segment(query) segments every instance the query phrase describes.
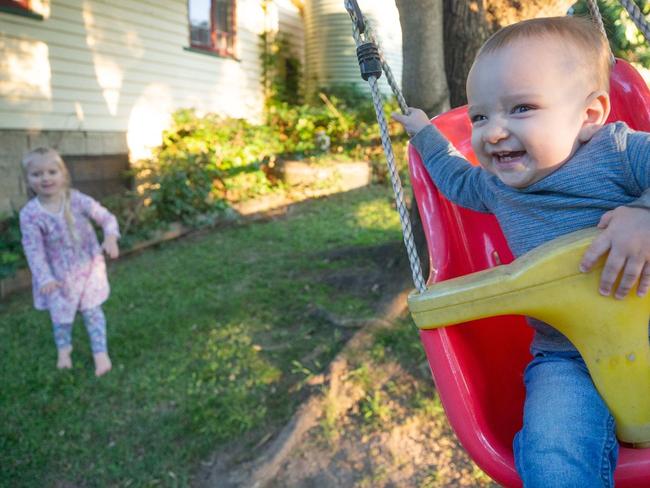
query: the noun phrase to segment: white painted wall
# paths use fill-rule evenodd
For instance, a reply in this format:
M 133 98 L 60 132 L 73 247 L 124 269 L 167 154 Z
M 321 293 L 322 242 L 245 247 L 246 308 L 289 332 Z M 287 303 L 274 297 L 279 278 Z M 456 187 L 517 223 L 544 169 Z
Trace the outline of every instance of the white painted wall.
M 189 45 L 187 2 L 183 0 L 52 0 L 44 21 L 0 12 L 0 130 L 125 131 L 133 160 L 146 155 L 148 147 L 159 143 L 161 130 L 168 125 L 170 112 L 182 107 L 195 107 L 201 111 L 259 120 L 263 105 L 260 82 L 259 35 L 266 25 L 261 0 L 237 0 L 237 59 L 222 58 L 185 50 Z M 301 18 L 297 9 L 290 0 L 276 0 L 279 28 L 286 29 L 299 41 L 303 39 Z
M 360 76 L 355 43 L 352 33 L 352 21 L 345 8 L 343 0 L 305 0 L 306 64 L 305 74 L 308 93 L 312 93 L 322 87 L 329 87 L 341 84 L 355 84 L 366 92 L 369 86 Z M 364 15 L 372 26 L 376 38 L 396 80 L 400 84 L 402 68 L 402 43 L 399 16 L 394 0 L 359 0 L 358 3 Z M 382 92 L 388 94 L 392 93 L 384 75 L 379 80 L 379 86 Z

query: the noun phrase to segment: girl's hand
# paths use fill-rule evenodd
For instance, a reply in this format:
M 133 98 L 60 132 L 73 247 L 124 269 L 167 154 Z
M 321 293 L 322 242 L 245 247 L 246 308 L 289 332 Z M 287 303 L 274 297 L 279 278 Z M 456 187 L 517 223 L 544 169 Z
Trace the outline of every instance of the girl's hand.
M 113 235 L 106 236 L 102 245 L 103 249 L 110 258 L 114 259 L 119 256 L 119 248 L 117 244 L 117 236 Z
M 62 283 L 55 281 L 51 281 L 42 286 L 39 291 L 43 294 L 45 295 L 49 295 L 62 285 L 60 284 Z
M 609 296 L 617 278 L 621 275 L 620 282 L 615 292 L 615 298 L 620 299 L 624 298 L 638 281 L 637 296 L 644 296 L 650 288 L 650 210 L 642 208 L 635 208 L 622 206 L 604 214 L 597 226 L 603 230 L 593 241 L 585 253 L 580 266 L 582 272 L 587 272 L 592 268 L 601 256 L 610 251 L 601 275 L 600 288 L 600 294 Z
M 393 120 L 394 120 L 402 125 L 409 136 L 412 137 L 430 124 L 429 118 L 423 110 L 409 107 L 409 112 L 405 115 L 394 112 L 391 116 Z

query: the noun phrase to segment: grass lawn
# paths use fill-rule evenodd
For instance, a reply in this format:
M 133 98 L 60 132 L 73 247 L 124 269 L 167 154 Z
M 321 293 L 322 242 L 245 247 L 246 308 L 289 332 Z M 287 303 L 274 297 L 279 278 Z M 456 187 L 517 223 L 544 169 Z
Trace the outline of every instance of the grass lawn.
M 0 402 L 0 486 L 186 486 L 202 459 L 216 448 L 234 440 L 249 438 L 251 446 L 289 418 L 304 395 L 301 386 L 306 376 L 323 370 L 344 343 L 345 334 L 308 311 L 317 306 L 344 317 L 367 317 L 372 311 L 374 292 L 346 294 L 321 277 L 352 270 L 362 273 L 382 271 L 360 251 L 340 260 L 329 257 L 335 249 L 371 247 L 402 240 L 398 220 L 388 189 L 375 186 L 297 205 L 286 217 L 273 221 L 223 229 L 173 242 L 125 259 L 110 267 L 111 297 L 105 306 L 114 370 L 105 377 L 95 379 L 87 336 L 79 320 L 74 329 L 73 371 L 61 373 L 55 369 L 55 352 L 47 314 L 33 310 L 30 293 L 15 296 L 0 306 L 0 379 L 2 386 Z

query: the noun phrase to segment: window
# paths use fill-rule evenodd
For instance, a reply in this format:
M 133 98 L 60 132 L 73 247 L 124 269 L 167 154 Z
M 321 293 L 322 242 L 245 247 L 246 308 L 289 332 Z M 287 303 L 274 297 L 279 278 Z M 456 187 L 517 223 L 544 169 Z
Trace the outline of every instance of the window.
M 30 10 L 30 0 L 0 0 L 0 6 L 13 8 L 18 9 L 26 10 Z
M 41 11 L 49 4 L 49 2 L 29 0 L 0 0 L 0 11 L 39 19 L 43 18 Z
M 191 47 L 214 52 L 223 56 L 234 56 L 235 52 L 236 27 L 235 0 L 188 0 Z

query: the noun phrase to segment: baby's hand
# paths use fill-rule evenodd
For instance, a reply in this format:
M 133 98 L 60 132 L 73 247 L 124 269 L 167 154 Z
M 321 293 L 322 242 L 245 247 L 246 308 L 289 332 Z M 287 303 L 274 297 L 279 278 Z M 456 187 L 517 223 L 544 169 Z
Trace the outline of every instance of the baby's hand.
M 113 259 L 117 258 L 119 255 L 119 248 L 117 244 L 117 236 L 113 235 L 109 235 L 105 237 L 102 247 L 108 256 Z
M 593 241 L 585 253 L 580 266 L 582 272 L 586 272 L 591 269 L 599 258 L 609 250 L 609 254 L 601 275 L 600 288 L 600 293 L 606 296 L 610 294 L 617 278 L 622 271 L 621 279 L 615 294 L 615 298 L 620 299 L 624 298 L 638 281 L 637 296 L 644 296 L 650 288 L 650 210 L 646 209 L 621 206 L 604 214 L 597 226 L 603 230 Z
M 55 290 L 61 286 L 61 283 L 56 281 L 51 281 L 42 286 L 39 291 L 44 295 L 48 295 L 55 291 Z
M 430 121 L 425 112 L 420 109 L 409 107 L 407 115 L 400 114 L 395 112 L 391 115 L 392 119 L 401 124 L 402 124 L 405 130 L 410 137 L 414 136 L 424 128 L 430 124 Z

